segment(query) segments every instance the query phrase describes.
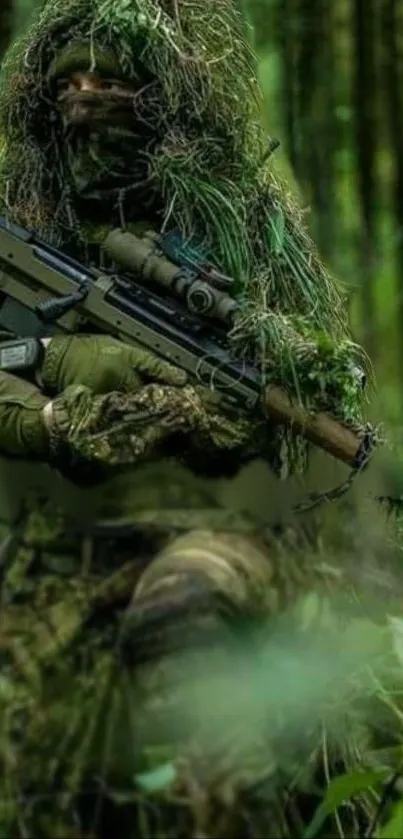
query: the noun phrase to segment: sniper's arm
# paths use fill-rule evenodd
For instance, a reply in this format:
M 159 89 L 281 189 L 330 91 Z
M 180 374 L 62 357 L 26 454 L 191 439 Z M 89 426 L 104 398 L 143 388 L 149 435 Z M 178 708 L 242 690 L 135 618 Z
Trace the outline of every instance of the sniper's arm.
M 2 371 L 0 375 L 0 449 L 4 454 L 47 461 L 51 457 L 50 446 L 50 432 L 54 424 L 54 416 L 65 416 L 63 421 L 68 422 L 67 408 L 65 404 L 64 391 L 71 386 L 85 386 L 95 394 L 116 390 L 135 392 L 144 381 L 162 381 L 168 384 L 180 386 L 185 380 L 184 374 L 157 358 L 140 349 L 136 350 L 106 336 L 88 336 L 72 337 L 58 336 L 52 339 L 43 339 L 44 357 L 41 369 L 36 372 L 36 385 L 24 379 Z
M 106 467 L 132 464 L 151 456 L 166 438 L 179 433 L 193 439 L 197 445 L 217 449 L 238 449 L 250 434 L 250 423 L 239 417 L 228 419 L 218 409 L 213 395 L 203 389 L 186 385 L 183 372 L 143 350 L 130 347 L 107 336 L 58 336 L 45 342 L 44 360 L 38 375 L 39 386 L 3 372 L 0 376 L 0 449 L 4 454 L 53 463 L 63 471 L 64 464 L 71 477 L 71 465 L 86 463 Z

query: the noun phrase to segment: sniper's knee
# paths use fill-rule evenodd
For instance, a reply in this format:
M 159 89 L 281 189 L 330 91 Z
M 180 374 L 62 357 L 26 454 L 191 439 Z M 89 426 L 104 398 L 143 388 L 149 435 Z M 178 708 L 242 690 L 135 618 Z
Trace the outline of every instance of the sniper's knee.
M 232 602 L 238 609 L 252 614 L 264 608 L 266 590 L 272 578 L 272 570 L 267 547 L 263 541 L 250 535 L 202 530 L 195 530 L 174 539 L 158 554 L 142 575 L 135 592 L 135 599 L 162 586 L 171 587 L 187 576 L 203 580 L 206 587 Z
M 176 538 L 166 545 L 144 571 L 137 585 L 125 623 L 124 646 L 132 662 L 153 658 L 186 646 L 205 646 L 218 641 L 227 643 L 233 636 L 233 630 L 247 620 L 254 620 L 266 615 L 267 593 L 271 579 L 271 567 L 266 546 L 252 537 L 230 533 L 219 533 L 199 530 Z

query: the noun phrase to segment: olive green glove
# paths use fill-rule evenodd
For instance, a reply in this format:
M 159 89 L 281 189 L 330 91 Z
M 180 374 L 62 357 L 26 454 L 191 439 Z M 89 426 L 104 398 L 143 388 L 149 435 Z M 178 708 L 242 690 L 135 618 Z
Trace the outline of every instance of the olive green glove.
M 23 380 L 1 371 L 0 376 L 0 451 L 7 455 L 46 460 L 49 448 L 49 441 L 43 411 L 49 400 L 33 385 Z
M 152 381 L 161 381 L 167 384 L 179 386 L 185 384 L 186 376 L 184 372 L 144 350 L 127 345 L 109 336 L 100 335 L 78 336 L 57 336 L 52 338 L 46 349 L 41 374 L 44 387 L 51 392 L 59 393 L 71 385 L 82 385 L 99 394 L 115 391 L 129 392 L 138 390 L 142 384 Z

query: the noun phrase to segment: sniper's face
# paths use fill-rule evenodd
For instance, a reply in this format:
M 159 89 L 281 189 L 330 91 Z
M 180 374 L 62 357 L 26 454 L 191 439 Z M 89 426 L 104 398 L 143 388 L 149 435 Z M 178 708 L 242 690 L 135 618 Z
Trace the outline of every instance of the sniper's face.
M 135 98 L 138 89 L 133 81 L 126 81 L 104 72 L 99 72 L 82 69 L 60 76 L 56 80 L 56 95 L 58 107 L 65 124 L 72 126 L 82 126 L 95 127 L 104 123 L 106 118 L 109 122 L 129 124 L 134 122 Z
M 121 192 L 142 187 L 149 181 L 149 165 L 148 154 L 153 148 L 158 137 L 158 87 L 155 81 L 139 71 L 126 78 L 111 65 L 89 70 L 87 57 L 81 63 L 67 61 L 61 69 L 53 75 L 52 84 L 54 97 L 62 124 L 61 154 L 70 176 L 76 195 L 85 198 L 96 198 L 117 190 Z

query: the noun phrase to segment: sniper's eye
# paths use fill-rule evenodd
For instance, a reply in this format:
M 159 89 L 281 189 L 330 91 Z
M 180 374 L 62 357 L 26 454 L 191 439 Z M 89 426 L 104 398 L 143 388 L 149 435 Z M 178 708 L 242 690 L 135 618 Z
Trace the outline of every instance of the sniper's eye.
M 106 79 L 102 78 L 101 81 L 101 85 L 103 88 L 110 89 L 114 87 L 119 86 L 119 84 L 116 80 L 110 79 Z
M 119 80 L 117 79 L 113 79 L 101 78 L 100 85 L 102 89 L 107 90 L 121 92 L 130 92 L 130 88 Z

